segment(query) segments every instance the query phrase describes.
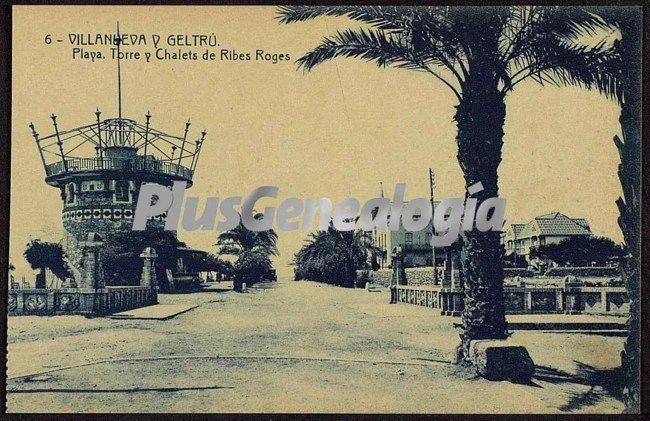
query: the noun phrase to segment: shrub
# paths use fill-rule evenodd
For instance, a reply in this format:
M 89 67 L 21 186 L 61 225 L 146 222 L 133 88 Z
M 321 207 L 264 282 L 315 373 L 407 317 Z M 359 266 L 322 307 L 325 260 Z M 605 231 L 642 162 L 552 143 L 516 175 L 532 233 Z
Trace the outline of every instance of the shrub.
M 36 288 L 45 288 L 45 269 L 49 269 L 57 278 L 64 279 L 72 276 L 69 268 L 65 260 L 65 255 L 61 245 L 57 243 L 44 242 L 36 238 L 28 243 L 24 252 L 24 256 L 26 260 L 32 268 L 40 270 L 36 280 Z
M 565 265 L 575 267 L 582 267 L 590 265 L 594 262 L 599 265 L 604 265 L 612 259 L 617 260 L 622 256 L 623 248 L 607 238 L 594 236 L 586 237 L 576 237 L 578 236 L 565 239 L 556 244 L 547 244 L 531 249 L 530 256 L 539 258 L 545 260 L 551 260 L 560 265 Z
M 158 228 L 142 231 L 117 232 L 107 237 L 102 248 L 102 261 L 105 277 L 106 285 L 110 286 L 131 285 L 139 285 L 143 262 L 140 255 L 146 247 L 153 247 L 158 256 L 155 263 L 157 277 L 163 290 L 168 288 L 166 270 L 175 271 L 178 257 L 178 248 L 185 245 L 177 240 L 175 232 L 162 230 L 164 229 Z
M 504 268 L 504 276 L 507 277 L 514 277 L 518 276 L 523 277 L 531 277 L 536 276 L 534 272 L 525 268 Z
M 272 269 L 272 264 L 267 254 L 258 250 L 248 250 L 243 252 L 240 255 L 234 266 L 234 290 L 241 290 L 242 283 L 245 283 L 250 286 L 262 281 Z
M 620 268 L 612 267 L 558 267 L 549 269 L 545 272 L 545 276 L 568 276 L 570 275 L 578 277 L 588 277 L 590 276 L 597 277 L 601 276 L 606 277 L 613 277 L 620 276 L 621 272 Z
M 346 287 L 351 287 L 359 285 L 357 278 L 357 270 L 363 269 L 367 270 L 373 267 L 367 264 L 368 258 L 379 255 L 380 250 L 372 245 L 372 241 L 369 235 L 362 231 L 338 231 L 330 224 L 329 229 L 310 234 L 304 246 L 295 254 L 293 263 L 294 267 L 295 280 L 303 279 Z

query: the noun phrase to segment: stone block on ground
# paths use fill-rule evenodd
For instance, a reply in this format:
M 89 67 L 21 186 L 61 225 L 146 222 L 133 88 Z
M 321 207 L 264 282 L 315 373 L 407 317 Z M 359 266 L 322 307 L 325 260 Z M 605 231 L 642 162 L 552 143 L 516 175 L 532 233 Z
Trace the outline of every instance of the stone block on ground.
M 526 383 L 530 381 L 535 371 L 535 365 L 527 350 L 524 346 L 514 344 L 512 341 L 504 340 L 478 340 L 470 342 L 469 357 L 476 368 L 479 375 L 489 380 L 509 380 L 517 382 Z

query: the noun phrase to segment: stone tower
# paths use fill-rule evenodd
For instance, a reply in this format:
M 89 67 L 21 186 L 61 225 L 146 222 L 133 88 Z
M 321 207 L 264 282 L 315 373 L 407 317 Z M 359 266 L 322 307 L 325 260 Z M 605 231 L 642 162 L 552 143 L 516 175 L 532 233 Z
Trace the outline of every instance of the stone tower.
M 64 234 L 62 244 L 75 278 L 83 278 L 83 261 L 87 240 L 90 233 L 106 240 L 116 233 L 131 231 L 140 186 L 144 183 L 157 183 L 171 188 L 174 181 L 186 181 L 188 189 L 192 184 L 192 179 L 206 134 L 205 130 L 192 141 L 188 136 L 190 121 L 186 122 L 182 136 L 171 135 L 151 127 L 151 114 L 146 112 L 144 125 L 134 120 L 123 118 L 120 61 L 120 45 L 122 41 L 118 24 L 113 43 L 117 48 L 117 117 L 102 120 L 99 108 L 95 113 L 95 119 L 86 125 L 68 130 L 60 130 L 57 121 L 57 116 L 52 113 L 53 133 L 41 138 L 32 123 L 30 125 L 46 175 L 45 182 L 61 191 Z M 149 219 L 147 227 L 164 227 L 164 215 Z
M 30 124 L 46 174 L 45 180 L 48 185 L 58 188 L 61 192 L 63 224 L 65 231 L 62 243 L 76 277 L 81 274 L 84 242 L 90 232 L 95 232 L 105 239 L 117 232 L 131 231 L 140 186 L 144 183 L 155 183 L 171 187 L 174 181 L 185 181 L 190 188 L 206 132 L 201 132 L 201 137 L 193 141 L 188 140 L 189 119 L 182 136 L 170 135 L 151 127 L 151 115 L 147 112 L 144 125 L 121 117 L 101 120 L 101 113 L 97 109 L 95 123 L 65 131 L 59 131 L 56 115 L 51 115 L 54 133 L 41 139 L 33 124 Z M 149 219 L 148 227 L 164 227 L 164 215 Z

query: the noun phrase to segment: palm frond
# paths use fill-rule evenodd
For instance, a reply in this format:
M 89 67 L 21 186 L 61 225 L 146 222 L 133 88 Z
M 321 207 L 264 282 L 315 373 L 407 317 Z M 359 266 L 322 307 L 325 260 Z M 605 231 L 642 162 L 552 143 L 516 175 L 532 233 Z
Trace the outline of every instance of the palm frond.
M 347 30 L 340 32 L 331 37 L 326 38 L 315 48 L 297 61 L 298 65 L 306 70 L 310 70 L 325 61 L 338 57 L 360 58 L 369 61 L 375 61 L 379 67 L 394 65 L 410 68 L 419 68 L 418 64 L 414 61 L 410 51 L 398 42 L 397 38 L 381 31 L 360 29 L 358 30 Z
M 595 89 L 610 98 L 618 97 L 620 93 L 620 77 L 621 61 L 615 47 L 606 47 L 603 42 L 593 46 L 575 46 L 561 41 L 551 42 L 541 39 L 530 45 L 524 56 L 529 65 L 520 70 L 512 85 L 513 86 L 529 77 L 541 84 L 549 83 L 558 86 L 578 86 L 589 89 Z
M 241 248 L 231 244 L 227 245 L 223 245 L 219 247 L 218 254 L 221 255 L 227 255 L 238 256 L 242 253 L 242 249 Z
M 345 16 L 353 20 L 359 21 L 373 26 L 380 29 L 389 30 L 401 28 L 404 13 L 407 12 L 406 8 L 394 6 L 309 6 L 299 5 L 297 6 L 280 6 L 278 9 L 278 17 L 281 23 L 291 23 L 304 21 L 317 18 L 323 16 Z
M 580 37 L 588 37 L 595 36 L 604 31 L 608 31 L 612 29 L 612 25 L 606 21 L 598 14 L 594 13 L 595 9 L 591 9 L 587 7 L 567 6 L 541 7 L 537 6 L 544 18 L 540 22 L 542 31 L 551 32 L 559 38 L 570 40 L 574 40 Z
M 338 57 L 358 58 L 368 61 L 374 61 L 380 67 L 392 66 L 406 69 L 424 71 L 428 72 L 444 83 L 460 99 L 460 93 L 455 86 L 439 74 L 431 69 L 428 65 L 433 64 L 454 72 L 454 69 L 441 60 L 442 53 L 435 53 L 432 45 L 425 51 L 419 52 L 409 47 L 398 34 L 390 34 L 380 30 L 370 30 L 358 29 L 339 32 L 332 37 L 326 38 L 315 48 L 297 60 L 298 67 L 308 71 L 328 60 Z

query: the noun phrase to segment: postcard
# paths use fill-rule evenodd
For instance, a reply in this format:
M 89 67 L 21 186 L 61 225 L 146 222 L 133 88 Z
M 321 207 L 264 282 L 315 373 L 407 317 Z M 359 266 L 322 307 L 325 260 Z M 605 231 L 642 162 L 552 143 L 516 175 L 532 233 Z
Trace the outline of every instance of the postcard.
M 10 208 L 7 273 L 7 333 L 6 410 L 10 413 L 444 413 L 510 414 L 639 413 L 640 403 L 642 9 L 637 6 L 458 6 L 205 6 L 65 6 L 25 5 L 12 7 Z

